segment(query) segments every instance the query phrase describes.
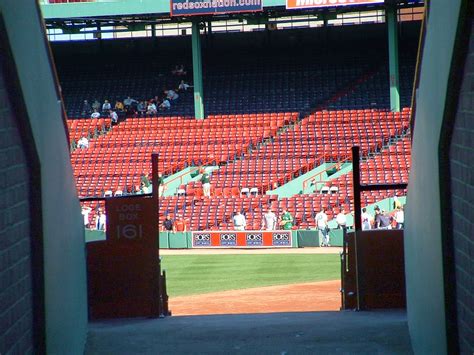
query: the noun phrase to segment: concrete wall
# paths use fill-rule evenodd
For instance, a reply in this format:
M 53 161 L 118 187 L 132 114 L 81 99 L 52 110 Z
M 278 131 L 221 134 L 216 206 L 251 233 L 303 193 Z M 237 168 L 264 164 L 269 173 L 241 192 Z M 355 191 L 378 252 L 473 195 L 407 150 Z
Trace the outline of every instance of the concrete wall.
M 471 22 L 470 44 L 464 70 L 463 82 L 461 88 L 458 110 L 456 115 L 450 151 L 451 189 L 452 195 L 451 199 L 453 219 L 452 223 L 455 253 L 457 313 L 460 353 L 465 354 L 472 354 L 474 350 L 474 305 L 473 301 L 474 287 L 473 271 L 474 267 L 474 242 L 473 238 L 474 226 L 473 218 L 474 204 L 474 177 L 473 173 L 474 159 L 473 145 L 474 139 L 474 27 Z
M 43 26 L 36 0 L 1 0 L 0 11 L 4 16 L 8 35 L 22 88 L 37 151 L 40 158 L 42 182 L 41 191 L 42 199 L 45 289 L 46 327 L 46 346 L 49 354 L 82 354 L 85 346 L 87 326 L 87 299 L 84 234 L 81 215 L 69 157 L 68 144 L 61 115 L 62 106 L 57 97 L 54 78 L 48 58 L 48 49 L 43 30 Z
M 438 152 L 440 133 L 443 117 L 449 73 L 460 8 L 460 0 L 432 0 L 430 4 L 430 10 L 421 67 L 413 141 L 412 164 L 407 200 L 405 236 L 405 251 L 408 321 L 414 352 L 422 354 L 447 353 L 444 301 L 441 232 L 441 221 Z
M 3 66 L 0 62 L 0 208 L 1 212 L 0 221 L 0 354 L 14 353 L 25 354 L 33 351 L 33 307 L 32 274 L 29 190 L 28 191 L 29 175 L 26 155 L 22 144 L 22 140 L 16 122 L 17 118 L 12 110 L 9 95 L 6 88 L 6 79 L 3 75 Z

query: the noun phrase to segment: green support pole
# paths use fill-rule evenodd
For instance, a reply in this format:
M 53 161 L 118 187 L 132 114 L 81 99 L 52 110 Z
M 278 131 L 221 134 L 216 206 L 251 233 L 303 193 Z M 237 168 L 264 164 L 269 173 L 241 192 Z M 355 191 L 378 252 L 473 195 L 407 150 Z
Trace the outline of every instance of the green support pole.
M 387 6 L 386 11 L 386 18 L 388 27 L 389 61 L 390 89 L 390 105 L 391 111 L 398 112 L 400 111 L 400 101 L 399 78 L 399 69 L 398 46 L 397 12 L 396 6 Z
M 199 22 L 195 21 L 192 24 L 192 48 L 193 66 L 194 96 L 195 118 L 198 119 L 204 119 L 205 117 L 204 113 L 203 96 L 202 68 L 201 46 L 200 35 Z

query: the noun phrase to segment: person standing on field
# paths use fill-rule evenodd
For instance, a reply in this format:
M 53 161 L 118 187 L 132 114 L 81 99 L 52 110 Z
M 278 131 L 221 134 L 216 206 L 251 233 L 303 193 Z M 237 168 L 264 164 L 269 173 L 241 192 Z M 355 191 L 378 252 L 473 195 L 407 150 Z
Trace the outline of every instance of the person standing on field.
M 322 207 L 320 212 L 317 214 L 315 218 L 317 223 L 317 227 L 319 231 L 319 235 L 321 240 L 321 247 L 325 246 L 330 247 L 329 238 L 328 217 L 326 213 L 326 211 L 325 207 Z
M 238 211 L 234 213 L 233 222 L 235 231 L 236 230 L 242 231 L 245 230 L 246 224 L 246 220 L 244 215 L 239 211 Z
M 174 222 L 173 227 L 173 231 L 174 233 L 179 232 L 186 232 L 187 230 L 186 220 L 185 220 L 181 214 L 180 214 L 176 216 L 178 217 L 177 218 Z
M 275 230 L 276 228 L 277 219 L 276 215 L 272 212 L 271 208 L 268 208 L 267 212 L 263 215 L 262 224 L 262 229 L 264 229 L 268 231 Z

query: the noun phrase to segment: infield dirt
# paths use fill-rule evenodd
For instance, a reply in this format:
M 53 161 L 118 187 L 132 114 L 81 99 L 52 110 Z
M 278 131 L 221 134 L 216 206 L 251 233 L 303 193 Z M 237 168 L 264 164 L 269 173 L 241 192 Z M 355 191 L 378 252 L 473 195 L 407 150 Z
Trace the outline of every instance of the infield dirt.
M 173 315 L 200 315 L 223 314 L 267 313 L 282 312 L 299 312 L 330 311 L 339 310 L 341 304 L 340 291 L 340 280 L 274 286 L 209 293 L 200 295 L 185 296 L 181 296 L 170 298 L 169 305 Z

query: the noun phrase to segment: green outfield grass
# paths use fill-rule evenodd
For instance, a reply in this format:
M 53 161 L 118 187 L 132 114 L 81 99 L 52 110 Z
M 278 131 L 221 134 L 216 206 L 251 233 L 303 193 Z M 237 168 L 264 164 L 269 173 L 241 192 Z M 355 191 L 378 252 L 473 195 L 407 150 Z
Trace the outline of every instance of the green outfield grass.
M 340 279 L 340 260 L 338 254 L 280 254 L 266 255 L 196 255 L 162 256 L 162 268 L 166 270 L 168 292 L 169 296 L 179 296 L 237 289 L 242 289 L 267 286 Z

